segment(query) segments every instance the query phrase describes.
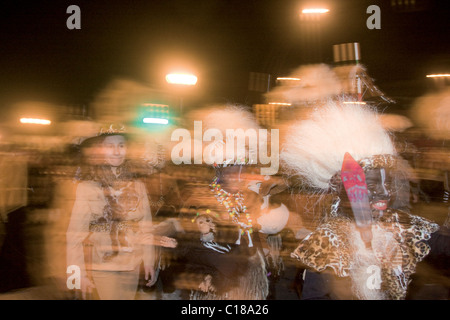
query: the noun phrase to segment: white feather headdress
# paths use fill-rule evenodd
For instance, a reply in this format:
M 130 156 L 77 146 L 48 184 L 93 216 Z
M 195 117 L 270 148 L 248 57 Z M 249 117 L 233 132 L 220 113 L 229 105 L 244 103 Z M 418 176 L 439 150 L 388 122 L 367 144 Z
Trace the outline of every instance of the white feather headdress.
M 331 177 L 341 170 L 345 153 L 349 152 L 356 161 L 376 155 L 386 154 L 395 155 L 395 149 L 389 134 L 383 127 L 376 112 L 370 106 L 355 104 L 345 104 L 341 101 L 330 101 L 325 105 L 315 110 L 308 119 L 292 125 L 289 129 L 282 147 L 280 158 L 282 164 L 287 173 L 292 177 L 300 178 L 313 188 L 328 190 Z

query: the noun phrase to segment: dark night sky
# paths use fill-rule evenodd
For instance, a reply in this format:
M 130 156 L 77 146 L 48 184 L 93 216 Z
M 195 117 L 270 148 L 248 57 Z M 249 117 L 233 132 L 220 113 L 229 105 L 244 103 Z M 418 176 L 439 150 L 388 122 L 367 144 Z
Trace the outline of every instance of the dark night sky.
M 302 44 L 301 24 L 298 13 L 305 1 L 297 0 L 186 0 L 114 1 L 96 0 L 20 1 L 3 0 L 0 5 L 0 106 L 5 109 L 18 100 L 38 100 L 66 104 L 85 104 L 113 78 L 124 77 L 158 86 L 173 61 L 178 61 L 191 66 L 198 75 L 203 94 L 219 101 L 227 100 L 245 103 L 249 71 L 266 72 L 278 77 L 305 63 L 301 58 L 302 50 L 307 50 Z M 330 14 L 323 20 L 321 38 L 322 62 L 333 63 L 332 44 L 348 42 L 361 42 L 362 61 L 379 87 L 388 94 L 395 96 L 417 94 L 417 83 L 429 72 L 450 71 L 449 11 L 446 0 L 424 1 L 429 5 L 423 10 L 412 12 L 397 12 L 392 9 L 390 0 L 341 0 L 329 2 Z M 81 10 L 81 30 L 70 30 L 66 28 L 67 6 L 77 4 Z M 372 3 L 381 8 L 381 30 L 370 30 L 365 26 L 368 15 L 365 10 Z

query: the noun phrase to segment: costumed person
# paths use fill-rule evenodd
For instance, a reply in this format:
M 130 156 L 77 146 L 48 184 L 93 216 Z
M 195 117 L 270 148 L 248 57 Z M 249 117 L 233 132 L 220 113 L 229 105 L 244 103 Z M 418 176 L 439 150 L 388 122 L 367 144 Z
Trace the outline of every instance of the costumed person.
M 246 273 L 238 278 L 239 288 L 234 293 L 234 299 L 251 300 L 261 300 L 266 299 L 268 292 L 268 283 L 265 259 L 257 233 L 257 226 L 256 219 L 261 201 L 259 195 L 247 188 L 259 168 L 256 165 L 257 139 L 245 144 L 245 136 L 242 141 L 240 134 L 256 133 L 259 128 L 253 115 L 242 106 L 238 105 L 226 105 L 193 112 L 189 116 L 198 127 L 200 123 L 203 140 L 202 154 L 203 160 L 209 167 L 209 172 L 213 170 L 214 179 L 205 177 L 204 183 L 197 183 L 189 189 L 190 196 L 185 202 L 185 207 L 206 207 L 217 214 L 227 216 L 230 226 L 235 232 L 233 241 L 227 243 L 240 246 L 240 252 L 245 252 L 248 265 Z M 202 299 L 198 295 L 195 299 Z
M 81 275 L 81 291 L 84 298 L 95 289 L 98 296 L 92 299 L 109 300 L 130 300 L 135 299 L 139 281 L 141 263 L 144 264 L 146 284 L 150 287 L 156 281 L 155 270 L 155 259 L 153 241 L 151 233 L 152 219 L 147 192 L 144 184 L 138 179 L 126 157 L 127 155 L 128 137 L 123 126 L 116 126 L 112 125 L 93 138 L 96 148 L 91 148 L 101 153 L 95 155 L 92 167 L 80 175 L 81 180 L 77 186 L 75 203 L 73 207 L 67 234 L 67 265 L 79 268 Z
M 442 197 L 435 198 L 433 202 L 441 202 L 439 206 L 443 211 L 437 212 L 435 208 L 428 213 L 433 214 L 440 225 L 440 229 L 430 238 L 431 253 L 426 257 L 413 278 L 408 298 L 420 300 L 426 299 L 441 300 L 448 300 L 450 296 L 450 273 L 448 268 L 450 261 L 450 207 L 449 203 L 450 191 L 450 88 L 444 86 L 435 88 L 430 92 L 416 99 L 410 111 L 412 117 L 417 125 L 418 131 L 423 134 L 423 140 L 417 146 L 415 154 L 417 172 L 426 172 L 426 177 L 422 176 L 423 180 L 433 181 L 436 190 L 443 190 Z M 416 203 L 417 210 L 421 210 L 422 204 L 426 207 L 430 205 L 431 197 L 420 188 L 421 180 L 418 178 L 418 188 L 425 201 Z M 442 187 L 438 186 L 442 182 Z
M 406 194 L 400 190 L 408 185 L 408 178 L 404 170 L 403 160 L 398 157 L 389 133 L 382 126 L 374 109 L 368 105 L 346 104 L 338 99 L 315 109 L 310 118 L 293 125 L 282 148 L 281 161 L 290 179 L 298 180 L 314 195 L 321 194 L 321 201 L 329 201 L 329 208 L 316 229 L 302 240 L 291 256 L 306 267 L 301 299 L 356 299 L 367 300 L 390 299 L 405 299 L 408 287 L 417 265 L 431 251 L 427 239 L 438 230 L 438 225 L 422 217 L 410 214 L 401 208 L 407 201 L 398 198 Z
M 191 208 L 183 210 L 181 220 L 185 231 L 177 239 L 178 245 L 176 249 L 179 263 L 183 266 L 183 282 L 181 298 L 185 300 L 243 300 L 256 298 L 253 292 L 242 292 L 242 278 L 250 274 L 248 269 L 254 267 L 248 257 L 249 253 L 247 247 L 236 244 L 236 225 L 230 221 L 227 214 L 220 214 L 207 208 L 201 207 L 197 208 Z
M 259 215 L 256 220 L 258 227 L 258 234 L 265 257 L 267 273 L 269 281 L 269 291 L 268 300 L 275 300 L 282 299 L 289 300 L 298 299 L 297 276 L 297 267 L 290 257 L 290 252 L 295 249 L 295 229 L 303 226 L 303 222 L 300 216 L 288 208 L 290 196 L 285 192 L 288 188 L 283 178 L 276 176 L 265 176 L 260 180 L 252 180 L 248 188 L 258 194 L 262 199 L 262 203 L 260 207 Z

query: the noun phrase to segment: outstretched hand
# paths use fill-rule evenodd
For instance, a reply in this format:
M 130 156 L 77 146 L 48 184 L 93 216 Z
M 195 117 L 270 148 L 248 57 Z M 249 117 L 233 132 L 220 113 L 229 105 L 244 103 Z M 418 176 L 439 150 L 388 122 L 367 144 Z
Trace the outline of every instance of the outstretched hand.
M 145 236 L 142 239 L 143 244 L 150 245 L 160 246 L 169 248 L 173 248 L 177 247 L 178 243 L 177 243 L 176 239 L 165 236 L 161 236 L 150 234 Z

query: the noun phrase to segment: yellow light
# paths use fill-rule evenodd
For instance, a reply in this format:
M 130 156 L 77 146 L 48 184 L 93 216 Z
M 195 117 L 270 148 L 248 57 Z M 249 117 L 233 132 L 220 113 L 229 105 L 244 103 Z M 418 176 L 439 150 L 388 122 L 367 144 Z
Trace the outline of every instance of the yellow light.
M 286 77 L 278 77 L 277 80 L 282 81 L 288 80 L 291 81 L 298 81 L 302 80 L 300 78 Z
M 276 102 L 269 102 L 269 104 L 274 105 L 279 105 L 288 106 L 292 105 L 290 103 Z
M 442 77 L 450 77 L 450 74 L 431 74 L 429 75 L 425 76 L 429 78 Z
M 195 85 L 197 82 L 197 78 L 195 75 L 189 74 L 182 74 L 172 73 L 174 74 L 170 74 L 166 75 L 166 81 L 171 84 L 191 85 Z
M 21 123 L 28 124 L 33 124 L 46 125 L 50 125 L 51 123 L 51 121 L 46 119 L 28 118 L 21 118 L 20 121 Z
M 321 14 L 329 12 L 329 9 L 319 8 L 311 8 L 307 9 L 303 9 L 302 12 L 304 14 Z

